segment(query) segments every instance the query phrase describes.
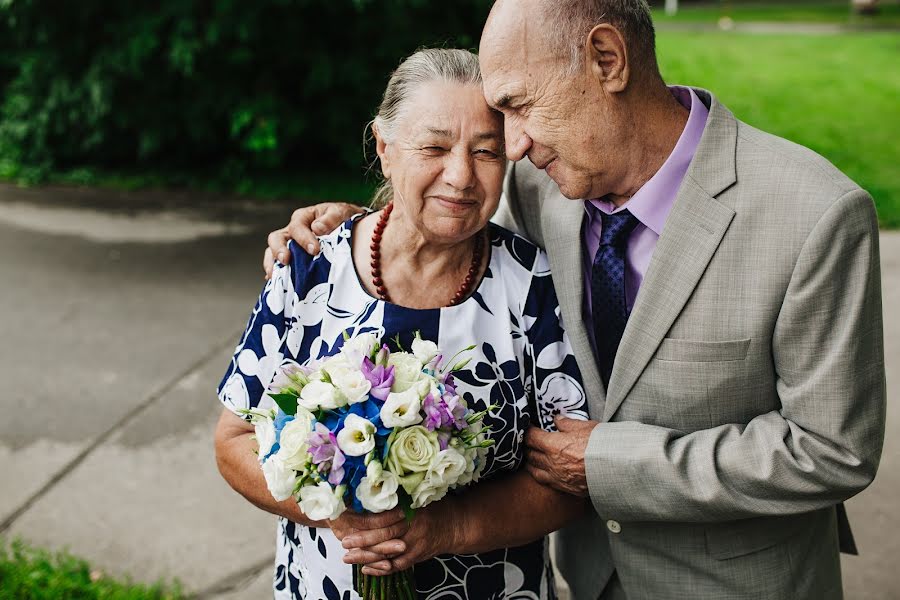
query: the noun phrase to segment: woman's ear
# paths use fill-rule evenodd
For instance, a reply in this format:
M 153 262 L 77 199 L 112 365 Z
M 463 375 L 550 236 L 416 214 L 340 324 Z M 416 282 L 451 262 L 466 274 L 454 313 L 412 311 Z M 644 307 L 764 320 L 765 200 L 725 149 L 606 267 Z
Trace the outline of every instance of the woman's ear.
M 626 89 L 630 75 L 629 60 L 626 43 L 620 31 L 612 25 L 603 23 L 593 28 L 586 39 L 586 55 L 592 75 L 598 79 L 602 87 L 609 93 L 621 92 Z
M 380 163 L 383 176 L 386 180 L 390 178 L 390 162 L 387 153 L 387 144 L 379 132 L 377 127 L 374 123 L 372 126 L 373 135 L 376 142 L 376 152 L 379 158 Z

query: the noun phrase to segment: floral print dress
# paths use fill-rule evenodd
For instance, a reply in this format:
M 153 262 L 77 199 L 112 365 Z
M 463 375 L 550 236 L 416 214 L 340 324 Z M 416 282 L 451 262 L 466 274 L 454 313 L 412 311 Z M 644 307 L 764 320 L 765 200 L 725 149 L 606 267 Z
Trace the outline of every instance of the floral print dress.
M 346 330 L 351 336 L 370 331 L 383 338 L 398 336 L 407 349 L 416 331 L 449 353 L 476 344 L 466 369 L 456 374 L 457 390 L 475 411 L 498 405 L 484 418 L 496 443 L 487 454 L 482 481 L 519 468 L 523 459 L 525 429 L 532 425 L 552 430 L 555 415 L 587 419 L 587 405 L 576 362 L 563 325 L 545 254 L 528 241 L 494 224 L 489 225 L 490 259 L 484 277 L 470 297 L 459 305 L 437 309 L 413 309 L 375 299 L 360 285 L 351 254 L 354 218 L 321 241 L 322 252 L 313 258 L 292 244 L 292 264 L 278 266 L 259 298 L 217 393 L 230 410 L 275 406 L 264 392 L 279 368 L 286 362 L 302 363 L 338 352 Z M 418 599 L 555 599 L 546 538 L 526 545 L 470 555 L 442 555 L 419 564 L 414 568 Z M 345 552 L 330 529 L 311 528 L 280 518 L 277 529 L 274 592 L 275 600 L 350 600 L 360 597 L 353 591 L 352 568 L 340 560 Z

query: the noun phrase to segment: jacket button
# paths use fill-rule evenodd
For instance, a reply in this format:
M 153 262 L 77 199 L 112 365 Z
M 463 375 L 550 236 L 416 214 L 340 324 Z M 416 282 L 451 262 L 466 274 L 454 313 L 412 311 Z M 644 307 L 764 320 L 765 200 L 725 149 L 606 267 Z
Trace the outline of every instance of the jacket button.
M 621 527 L 620 523 L 614 520 L 609 520 L 605 523 L 609 531 L 615 534 L 621 533 Z

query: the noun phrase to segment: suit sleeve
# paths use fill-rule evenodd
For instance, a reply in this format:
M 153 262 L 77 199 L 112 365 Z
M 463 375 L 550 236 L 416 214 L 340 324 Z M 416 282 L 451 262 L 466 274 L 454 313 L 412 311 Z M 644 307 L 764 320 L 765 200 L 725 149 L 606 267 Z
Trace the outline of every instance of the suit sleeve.
M 781 409 L 760 415 L 745 424 L 729 424 L 690 433 L 633 422 L 614 422 L 597 425 L 590 438 L 585 460 L 590 495 L 597 512 L 604 517 L 635 521 L 715 522 L 768 515 L 800 513 L 836 504 L 858 493 L 872 482 L 880 459 L 885 427 L 885 379 L 877 218 L 869 195 L 858 189 L 845 194 L 824 213 L 801 248 L 774 330 L 772 346 Z

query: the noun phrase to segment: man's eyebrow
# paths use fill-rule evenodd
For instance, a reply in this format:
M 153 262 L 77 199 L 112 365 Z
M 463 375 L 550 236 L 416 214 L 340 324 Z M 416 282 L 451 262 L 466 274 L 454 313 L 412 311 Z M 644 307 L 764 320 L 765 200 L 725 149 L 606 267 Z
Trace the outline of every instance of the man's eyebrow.
M 512 100 L 511 94 L 504 93 L 495 99 L 494 104 L 494 108 L 500 109 L 507 108 L 510 104 Z

